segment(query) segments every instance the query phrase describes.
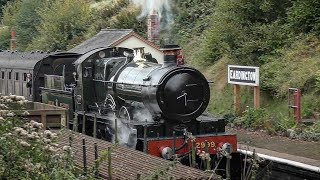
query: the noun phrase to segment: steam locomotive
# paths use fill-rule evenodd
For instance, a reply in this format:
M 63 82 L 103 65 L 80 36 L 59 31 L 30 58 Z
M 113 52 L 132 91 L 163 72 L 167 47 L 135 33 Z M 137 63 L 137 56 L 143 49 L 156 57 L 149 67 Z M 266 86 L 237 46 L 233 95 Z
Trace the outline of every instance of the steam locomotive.
M 61 106 L 69 109 L 70 127 L 83 133 L 88 134 L 154 155 L 167 159 L 177 159 L 187 164 L 190 160 L 191 154 L 196 157 L 192 160 L 192 166 L 204 166 L 206 158 L 202 154 L 209 154 L 212 160 L 221 157 L 226 159 L 225 163 L 229 164 L 230 156 L 236 153 L 237 147 L 236 135 L 225 132 L 225 121 L 221 118 L 214 118 L 209 114 L 205 112 L 210 99 L 210 92 L 209 83 L 201 72 L 193 68 L 177 64 L 177 57 L 180 50 L 179 46 L 173 45 L 166 45 L 162 50 L 164 54 L 164 64 L 157 64 L 150 55 L 145 54 L 143 48 L 130 49 L 124 48 L 97 48 L 83 54 L 64 52 L 36 52 L 26 53 L 10 51 L 0 52 L 0 64 L 1 70 L 0 87 L 3 94 L 11 94 L 23 95 L 31 100 Z M 216 161 L 211 160 L 211 166 Z

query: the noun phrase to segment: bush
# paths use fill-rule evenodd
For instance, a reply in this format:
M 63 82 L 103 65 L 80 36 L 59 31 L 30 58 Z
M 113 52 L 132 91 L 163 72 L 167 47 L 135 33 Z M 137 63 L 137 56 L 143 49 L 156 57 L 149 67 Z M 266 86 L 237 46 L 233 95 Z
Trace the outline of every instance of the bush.
M 73 159 L 73 153 L 70 146 L 66 146 L 62 147 L 57 144 L 57 134 L 47 130 L 43 131 L 42 129 L 43 125 L 34 121 L 27 122 L 22 118 L 29 113 L 23 110 L 26 102 L 23 97 L 11 95 L 12 96 L 0 96 L 0 157 L 0 179 L 18 179 L 32 180 L 67 179 L 78 179 L 83 176 L 81 171 L 76 168 Z M 15 109 L 15 111 L 11 111 L 10 109 Z M 91 178 L 88 175 L 86 179 Z

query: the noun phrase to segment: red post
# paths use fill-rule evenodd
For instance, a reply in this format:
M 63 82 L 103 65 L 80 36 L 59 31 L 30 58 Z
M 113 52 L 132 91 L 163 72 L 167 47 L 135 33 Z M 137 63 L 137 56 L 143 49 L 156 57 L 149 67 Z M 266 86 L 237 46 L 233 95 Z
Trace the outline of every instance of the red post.
M 301 90 L 297 89 L 294 92 L 294 106 L 295 106 L 294 110 L 294 114 L 296 122 L 299 124 L 301 123 Z
M 297 124 L 300 124 L 301 122 L 302 117 L 301 116 L 301 90 L 296 88 L 289 88 L 288 104 L 290 108 L 293 108 L 294 112 L 294 119 L 295 119 Z M 293 101 L 292 103 L 294 104 L 291 104 L 291 99 L 292 101 L 290 94 L 291 96 L 291 92 L 293 96 Z M 289 111 L 289 118 L 290 116 L 290 109 Z

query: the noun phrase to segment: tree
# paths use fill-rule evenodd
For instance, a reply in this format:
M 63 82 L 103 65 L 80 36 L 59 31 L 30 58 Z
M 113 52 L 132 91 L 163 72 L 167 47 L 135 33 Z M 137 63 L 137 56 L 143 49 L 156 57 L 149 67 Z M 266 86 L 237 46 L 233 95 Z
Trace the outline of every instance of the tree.
M 90 24 L 91 12 L 90 5 L 87 0 L 78 0 L 76 4 L 74 0 L 56 0 L 47 5 L 38 12 L 41 18 L 41 24 L 37 28 L 39 35 L 37 38 L 33 39 L 32 44 L 27 49 L 51 50 L 49 51 L 60 50 L 65 50 L 74 46 L 85 38 L 82 37 L 87 30 Z
M 276 49 L 282 46 L 286 43 L 287 37 L 286 19 L 287 19 L 286 11 L 291 5 L 291 0 L 248 0 L 244 1 L 230 0 L 218 0 L 215 10 L 215 13 L 212 17 L 211 25 L 208 32 L 205 46 L 204 57 L 205 61 L 212 62 L 217 60 L 222 57 L 220 56 L 227 55 L 242 64 L 256 65 L 260 65 L 264 63 L 262 56 L 272 53 Z
M 2 10 L 5 5 L 6 5 L 9 0 L 1 0 L 0 3 L 0 18 L 2 15 Z
M 0 28 L 0 50 L 4 50 L 9 49 L 10 45 L 10 31 L 9 27 L 4 27 Z
M 294 30 L 295 32 L 300 33 L 307 33 L 312 31 L 318 33 L 316 34 L 320 34 L 320 18 L 319 20 L 320 12 L 320 1 L 318 0 L 298 0 L 294 1 L 293 6 L 289 9 L 288 13 L 289 15 L 288 19 L 291 26 Z
M 25 50 L 33 39 L 34 38 L 38 36 L 38 32 L 36 28 L 40 23 L 41 21 L 40 17 L 38 13 L 38 10 L 43 7 L 45 1 L 41 0 L 24 0 L 26 1 L 22 1 L 21 6 L 17 14 L 16 21 L 17 41 L 17 48 L 20 50 Z
M 86 37 L 90 37 L 94 35 L 102 29 L 108 28 L 121 29 L 132 29 L 141 35 L 146 36 L 147 25 L 146 24 L 146 19 L 137 19 L 140 13 L 140 9 L 130 4 L 130 0 L 118 0 L 114 1 L 103 1 L 92 6 L 92 22 L 88 31 Z

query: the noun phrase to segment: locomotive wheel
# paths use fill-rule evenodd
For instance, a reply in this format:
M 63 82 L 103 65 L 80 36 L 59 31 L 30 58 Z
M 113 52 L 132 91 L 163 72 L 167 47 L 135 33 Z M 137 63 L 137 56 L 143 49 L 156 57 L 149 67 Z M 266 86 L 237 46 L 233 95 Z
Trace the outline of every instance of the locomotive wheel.
M 105 99 L 104 104 L 105 107 L 110 107 L 112 111 L 113 110 L 114 111 L 116 107 L 116 104 L 113 97 L 111 96 L 113 95 L 108 94 Z
M 122 106 L 119 111 L 118 113 L 118 117 L 122 120 L 123 123 L 129 124 L 131 120 L 130 114 L 128 110 L 125 106 Z

